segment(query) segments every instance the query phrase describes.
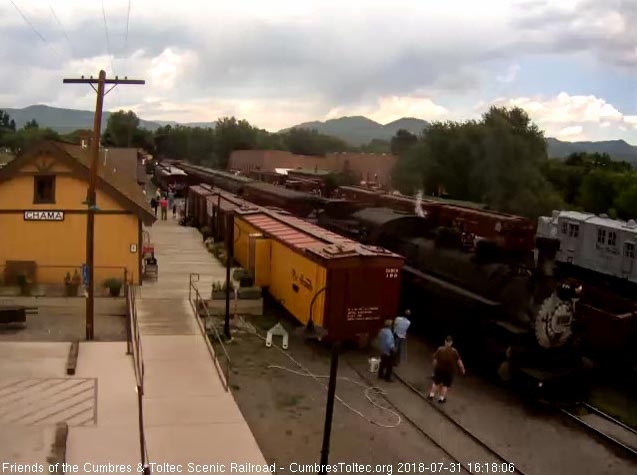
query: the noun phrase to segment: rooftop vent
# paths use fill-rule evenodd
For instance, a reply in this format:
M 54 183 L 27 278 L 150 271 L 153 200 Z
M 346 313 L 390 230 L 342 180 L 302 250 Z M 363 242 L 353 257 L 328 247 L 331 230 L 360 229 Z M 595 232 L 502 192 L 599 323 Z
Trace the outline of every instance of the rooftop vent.
M 630 219 L 627 223 L 627 227 L 632 228 L 633 228 L 637 227 L 637 223 L 634 219 Z
M 334 256 L 340 255 L 355 254 L 357 253 L 356 249 L 354 245 L 333 244 L 333 245 L 324 246 L 323 251 L 327 254 Z

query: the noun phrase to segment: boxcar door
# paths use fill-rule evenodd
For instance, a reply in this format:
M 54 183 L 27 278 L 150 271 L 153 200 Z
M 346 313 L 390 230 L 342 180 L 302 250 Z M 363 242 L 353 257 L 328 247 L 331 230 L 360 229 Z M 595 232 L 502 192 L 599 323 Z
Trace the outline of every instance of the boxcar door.
M 635 243 L 627 240 L 624 244 L 622 264 L 622 270 L 623 276 L 628 277 L 632 275 L 634 267 L 635 255 Z

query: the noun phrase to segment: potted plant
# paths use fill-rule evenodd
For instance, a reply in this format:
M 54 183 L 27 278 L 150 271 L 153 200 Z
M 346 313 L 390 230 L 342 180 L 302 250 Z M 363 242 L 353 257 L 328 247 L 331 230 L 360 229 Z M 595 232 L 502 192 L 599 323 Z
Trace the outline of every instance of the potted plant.
M 213 300 L 218 300 L 225 299 L 226 297 L 226 282 L 219 281 L 212 283 L 212 294 L 211 296 Z
M 239 287 L 237 294 L 238 299 L 243 300 L 257 300 L 262 298 L 262 289 L 259 287 Z
M 118 297 L 120 294 L 121 288 L 123 283 L 121 279 L 115 278 L 108 278 L 104 283 L 104 287 L 105 287 L 109 289 L 110 296 L 114 297 Z
M 239 282 L 239 286 L 243 288 L 244 287 L 249 287 L 253 286 L 254 282 L 254 278 L 251 271 L 244 269 L 239 268 L 235 270 L 233 274 L 233 279 Z
M 76 296 L 81 283 L 81 278 L 76 269 L 72 277 L 69 272 L 67 272 L 64 279 L 65 289 L 65 296 L 70 297 Z
M 29 296 L 31 293 L 31 283 L 26 274 L 19 274 L 16 279 L 18 284 L 20 288 L 20 295 L 25 296 Z

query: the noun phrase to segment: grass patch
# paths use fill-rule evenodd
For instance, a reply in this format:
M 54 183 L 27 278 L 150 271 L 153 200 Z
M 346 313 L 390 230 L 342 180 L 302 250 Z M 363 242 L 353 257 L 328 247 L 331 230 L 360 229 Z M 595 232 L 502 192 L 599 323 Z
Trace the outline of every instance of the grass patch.
M 278 408 L 283 408 L 296 407 L 301 403 L 304 398 L 303 394 L 286 394 L 278 393 L 275 398 L 275 406 Z
M 634 396 L 627 392 L 614 390 L 607 388 L 592 390 L 588 401 L 591 405 L 608 414 L 620 420 L 625 424 L 637 429 L 637 402 Z

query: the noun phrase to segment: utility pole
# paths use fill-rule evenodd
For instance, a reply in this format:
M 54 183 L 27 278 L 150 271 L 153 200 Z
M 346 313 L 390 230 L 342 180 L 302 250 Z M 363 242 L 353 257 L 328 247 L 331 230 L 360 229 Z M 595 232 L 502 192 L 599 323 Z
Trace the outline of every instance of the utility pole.
M 224 333 L 225 337 L 229 340 L 231 339 L 230 326 L 230 289 L 231 283 L 230 276 L 230 272 L 233 259 L 234 233 L 234 212 L 230 210 L 226 216 L 227 223 L 226 236 L 226 295 L 225 310 Z
M 91 77 L 87 79 L 82 76 L 80 79 L 64 79 L 63 84 L 89 84 L 97 93 L 91 149 L 89 172 L 89 183 L 86 202 L 88 208 L 87 223 L 86 261 L 88 269 L 88 296 L 86 302 L 86 340 L 94 340 L 94 226 L 96 206 L 96 189 L 99 161 L 99 149 L 101 129 L 101 122 L 104 96 L 119 84 L 145 84 L 144 80 L 119 79 L 116 75 L 115 79 L 107 79 L 105 71 L 101 70 L 97 79 Z M 105 84 L 112 84 L 111 88 L 105 92 Z M 97 89 L 93 85 L 97 83 Z
M 340 347 L 340 341 L 337 340 L 332 343 L 331 360 L 326 409 L 324 428 L 323 441 L 322 445 L 319 474 L 325 474 L 328 461 L 330 445 L 331 431 L 334 403 L 337 378 L 338 363 Z

